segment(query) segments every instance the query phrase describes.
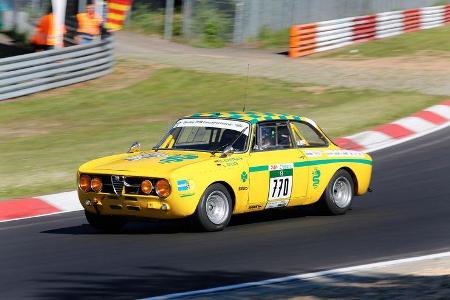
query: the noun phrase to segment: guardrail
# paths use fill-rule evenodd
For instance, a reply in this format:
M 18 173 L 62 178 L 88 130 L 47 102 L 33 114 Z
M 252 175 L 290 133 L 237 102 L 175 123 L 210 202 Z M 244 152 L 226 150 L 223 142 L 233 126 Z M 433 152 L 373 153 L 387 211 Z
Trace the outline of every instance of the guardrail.
M 342 47 L 358 42 L 362 42 L 374 40 L 414 31 L 442 26 L 450 23 L 450 5 L 438 6 L 413 9 L 402 11 L 386 12 L 373 15 L 353 17 L 307 24 L 291 26 L 290 35 L 290 43 L 289 56 L 295 58 Z
M 112 37 L 103 40 L 93 42 L 87 45 L 79 45 L 64 48 L 17 56 L 0 59 L 0 100 L 4 100 L 81 82 L 89 80 L 103 76 L 111 72 L 114 62 L 113 47 L 114 49 Z

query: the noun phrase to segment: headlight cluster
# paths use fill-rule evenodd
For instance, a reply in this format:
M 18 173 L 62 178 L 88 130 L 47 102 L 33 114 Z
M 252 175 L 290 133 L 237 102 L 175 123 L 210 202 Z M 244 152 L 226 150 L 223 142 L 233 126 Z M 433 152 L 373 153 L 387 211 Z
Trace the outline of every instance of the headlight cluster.
M 142 194 L 147 195 L 151 195 L 153 191 L 161 198 L 165 198 L 169 196 L 171 192 L 171 187 L 169 181 L 165 179 L 161 179 L 157 180 L 155 184 L 149 179 L 144 179 L 140 184 L 140 186 L 138 185 Z M 80 176 L 78 185 L 81 190 L 86 193 L 91 191 L 96 192 L 101 192 L 103 188 L 103 183 L 100 177 L 93 176 L 92 179 L 90 175 L 84 174 Z
M 168 197 L 170 195 L 171 191 L 171 187 L 169 183 L 166 179 L 161 179 L 157 181 L 155 189 L 158 196 L 164 198 Z
M 169 182 L 165 179 L 159 179 L 154 186 L 150 180 L 146 179 L 147 180 L 142 181 L 140 188 L 141 188 L 141 192 L 146 195 L 150 195 L 153 190 L 154 189 L 156 193 L 159 197 L 165 198 L 169 196 L 171 192 L 171 187 Z
M 102 190 L 103 184 L 101 178 L 97 177 L 92 178 L 88 175 L 81 175 L 79 181 L 79 188 L 84 192 L 94 191 L 95 192 L 99 192 Z

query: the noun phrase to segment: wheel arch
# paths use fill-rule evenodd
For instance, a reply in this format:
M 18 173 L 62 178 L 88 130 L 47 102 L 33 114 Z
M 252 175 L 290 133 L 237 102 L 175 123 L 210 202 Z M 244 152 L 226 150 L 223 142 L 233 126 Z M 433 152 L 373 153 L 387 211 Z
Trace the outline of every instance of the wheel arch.
M 208 187 L 214 184 L 220 184 L 224 186 L 228 191 L 231 197 L 232 203 L 232 210 L 230 211 L 234 211 L 236 199 L 236 195 L 233 189 L 230 184 L 224 181 L 214 181 L 216 182 L 212 182 Z
M 357 195 L 358 193 L 358 181 L 357 177 L 355 173 L 351 168 L 346 166 L 341 168 L 336 171 L 337 173 L 340 170 L 344 170 L 348 172 L 352 178 L 354 186 L 354 195 Z

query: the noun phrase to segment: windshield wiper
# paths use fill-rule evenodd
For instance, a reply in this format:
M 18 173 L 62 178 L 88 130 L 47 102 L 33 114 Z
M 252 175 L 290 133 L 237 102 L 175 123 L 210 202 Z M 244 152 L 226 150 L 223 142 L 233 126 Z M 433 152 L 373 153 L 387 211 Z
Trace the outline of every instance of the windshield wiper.
M 212 153 L 210 154 L 214 155 L 221 149 L 223 148 L 224 149 L 229 146 L 233 146 L 239 139 L 244 133 L 247 129 L 248 128 L 244 128 L 234 140 L 230 143 L 228 143 L 218 147 L 210 152 Z

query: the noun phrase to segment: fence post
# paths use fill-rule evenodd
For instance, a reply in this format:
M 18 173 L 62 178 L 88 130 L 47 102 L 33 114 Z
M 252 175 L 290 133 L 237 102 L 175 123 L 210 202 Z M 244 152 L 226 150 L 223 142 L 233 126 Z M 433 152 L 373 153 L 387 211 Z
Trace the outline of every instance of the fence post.
M 233 43 L 235 44 L 239 44 L 243 43 L 243 30 L 244 24 L 243 26 L 244 11 L 245 5 L 244 0 L 236 0 L 235 9 L 235 18 L 234 22 L 233 39 Z
M 191 36 L 192 16 L 192 0 L 183 0 L 183 26 L 182 31 L 183 35 L 185 38 L 189 38 Z
M 165 39 L 170 40 L 172 37 L 173 20 L 174 6 L 174 0 L 166 0 L 165 20 L 164 37 Z

